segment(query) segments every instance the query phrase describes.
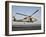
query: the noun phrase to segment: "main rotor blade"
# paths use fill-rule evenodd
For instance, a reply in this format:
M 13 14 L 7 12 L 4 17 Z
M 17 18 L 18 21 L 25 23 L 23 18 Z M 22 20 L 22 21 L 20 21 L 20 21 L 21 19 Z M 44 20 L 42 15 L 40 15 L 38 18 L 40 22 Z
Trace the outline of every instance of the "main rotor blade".
M 17 14 L 25 16 L 29 16 L 27 15 L 25 15 L 20 13 L 15 13 Z
M 31 16 L 38 12 L 40 10 L 36 10 Z

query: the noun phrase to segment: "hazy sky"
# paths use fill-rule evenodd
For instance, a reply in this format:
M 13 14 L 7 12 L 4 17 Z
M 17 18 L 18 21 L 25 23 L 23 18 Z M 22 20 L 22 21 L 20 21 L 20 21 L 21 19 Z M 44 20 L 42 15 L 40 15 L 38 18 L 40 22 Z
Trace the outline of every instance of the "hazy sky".
M 41 21 L 41 7 L 37 7 L 29 6 L 17 6 L 13 5 L 12 8 L 12 13 L 14 17 L 15 15 L 16 19 L 22 19 L 27 16 L 24 16 L 16 14 L 17 13 L 19 13 L 24 14 L 30 16 L 37 10 L 40 10 L 35 14 L 32 16 L 35 17 L 39 19 L 38 23 L 41 23 L 40 19 Z

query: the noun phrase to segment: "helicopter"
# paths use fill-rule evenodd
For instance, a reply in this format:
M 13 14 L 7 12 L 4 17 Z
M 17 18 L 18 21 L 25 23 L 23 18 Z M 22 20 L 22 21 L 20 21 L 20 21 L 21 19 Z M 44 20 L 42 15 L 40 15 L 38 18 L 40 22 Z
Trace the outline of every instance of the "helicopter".
M 40 10 L 36 10 L 33 14 L 29 16 L 21 13 L 16 13 L 16 14 L 24 16 L 27 16 L 25 18 L 18 20 L 17 21 L 15 17 L 12 17 L 15 19 L 12 21 L 21 22 L 32 22 L 32 23 L 36 21 L 37 21 L 37 19 L 33 17 L 31 17 L 39 11 Z

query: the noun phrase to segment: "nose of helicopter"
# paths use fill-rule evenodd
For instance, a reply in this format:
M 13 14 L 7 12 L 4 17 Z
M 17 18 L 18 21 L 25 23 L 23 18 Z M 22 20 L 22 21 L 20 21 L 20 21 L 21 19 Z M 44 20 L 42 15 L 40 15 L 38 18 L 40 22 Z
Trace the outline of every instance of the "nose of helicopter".
M 34 18 L 32 18 L 33 23 L 34 22 L 37 22 L 38 19 Z

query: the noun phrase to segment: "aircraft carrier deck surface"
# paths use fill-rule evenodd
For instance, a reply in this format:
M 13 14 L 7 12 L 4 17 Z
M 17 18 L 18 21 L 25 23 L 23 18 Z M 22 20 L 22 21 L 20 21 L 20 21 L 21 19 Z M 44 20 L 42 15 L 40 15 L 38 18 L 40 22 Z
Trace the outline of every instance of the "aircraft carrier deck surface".
M 37 24 L 25 23 L 24 22 L 22 23 L 18 22 L 20 23 L 13 23 L 12 27 L 12 31 L 16 31 L 25 30 L 40 30 L 41 28 L 41 24 Z

